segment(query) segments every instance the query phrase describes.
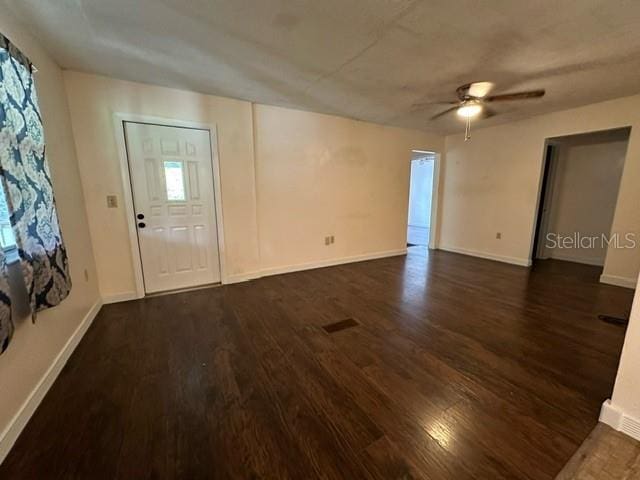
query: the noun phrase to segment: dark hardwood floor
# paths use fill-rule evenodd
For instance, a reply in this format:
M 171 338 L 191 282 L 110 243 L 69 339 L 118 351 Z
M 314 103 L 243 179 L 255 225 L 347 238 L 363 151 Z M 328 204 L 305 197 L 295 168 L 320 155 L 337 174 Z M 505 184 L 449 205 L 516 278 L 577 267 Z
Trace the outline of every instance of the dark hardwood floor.
M 105 306 L 0 468 L 1 479 L 162 479 L 166 478 L 259 479 L 553 479 L 597 422 L 600 405 L 611 393 L 624 333 L 624 328 L 599 321 L 596 314 L 627 315 L 633 298 L 630 290 L 598 284 L 597 268 L 556 261 L 541 262 L 533 270 L 439 251 L 428 254 L 418 246 L 404 256 L 265 278 L 246 283 Z M 326 330 L 321 327 L 351 319 Z

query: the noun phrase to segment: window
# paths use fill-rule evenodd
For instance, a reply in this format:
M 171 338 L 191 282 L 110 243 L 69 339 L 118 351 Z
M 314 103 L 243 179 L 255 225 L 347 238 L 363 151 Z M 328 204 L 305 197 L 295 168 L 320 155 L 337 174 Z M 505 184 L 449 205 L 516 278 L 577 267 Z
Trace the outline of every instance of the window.
M 172 201 L 186 201 L 184 178 L 183 171 L 183 163 L 180 161 L 164 161 L 164 168 L 167 200 Z
M 17 247 L 16 240 L 10 221 L 10 216 L 5 194 L 4 189 L 0 185 L 0 247 L 5 250 L 5 252 L 15 251 Z

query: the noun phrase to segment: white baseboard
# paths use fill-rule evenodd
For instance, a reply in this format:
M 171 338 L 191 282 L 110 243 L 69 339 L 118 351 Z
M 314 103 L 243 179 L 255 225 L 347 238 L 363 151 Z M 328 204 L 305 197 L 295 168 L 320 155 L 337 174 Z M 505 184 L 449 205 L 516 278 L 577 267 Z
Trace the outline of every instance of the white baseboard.
M 606 274 L 602 274 L 599 279 L 601 283 L 623 287 L 628 288 L 635 289 L 637 284 L 637 279 L 633 278 L 619 276 Z
M 0 464 L 4 460 L 20 434 L 52 385 L 100 310 L 102 303 L 99 299 L 90 309 L 54 360 L 40 380 L 31 392 L 18 411 L 0 435 Z
M 256 272 L 252 272 L 240 274 L 228 275 L 226 279 L 221 283 L 225 284 L 231 284 L 244 282 L 256 279 L 261 277 L 262 275 L 260 271 Z
M 579 258 L 573 257 L 566 255 L 558 254 L 554 252 L 548 258 L 557 260 L 570 262 L 588 265 L 602 267 L 604 264 L 604 260 L 600 259 L 595 259 Z
M 467 255 L 481 258 L 491 260 L 522 266 L 529 267 L 532 263 L 530 259 L 499 255 L 467 249 L 456 247 L 439 245 L 438 249 L 445 251 Z
M 395 256 L 406 255 L 408 249 L 404 248 L 402 249 L 392 250 L 339 258 L 283 266 L 263 269 L 259 271 L 250 272 L 241 274 L 228 275 L 222 284 L 233 284 L 252 280 L 267 276 L 326 267 L 357 262 L 377 259 Z M 135 292 L 125 292 L 120 294 L 110 295 L 103 297 L 103 303 L 106 304 L 126 301 L 139 298 Z
M 610 400 L 606 400 L 602 406 L 599 420 L 617 430 L 635 439 L 640 441 L 640 420 L 639 420 L 627 415 L 621 410 L 612 404 Z
M 103 304 L 109 304 L 123 302 L 133 300 L 140 298 L 136 292 L 122 292 L 119 293 L 103 296 L 102 300 Z
M 278 267 L 269 268 L 261 270 L 261 276 L 268 276 L 281 274 L 326 267 L 358 262 L 403 255 L 406 255 L 408 249 L 404 248 L 402 249 L 392 250 L 360 255 L 317 261 Z

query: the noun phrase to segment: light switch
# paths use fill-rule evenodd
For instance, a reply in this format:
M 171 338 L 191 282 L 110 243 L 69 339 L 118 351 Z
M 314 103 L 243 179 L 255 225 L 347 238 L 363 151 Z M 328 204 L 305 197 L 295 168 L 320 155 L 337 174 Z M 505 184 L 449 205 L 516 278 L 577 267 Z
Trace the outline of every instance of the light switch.
M 117 208 L 118 206 L 117 196 L 113 195 L 109 195 L 105 198 L 107 198 L 107 207 L 110 208 Z

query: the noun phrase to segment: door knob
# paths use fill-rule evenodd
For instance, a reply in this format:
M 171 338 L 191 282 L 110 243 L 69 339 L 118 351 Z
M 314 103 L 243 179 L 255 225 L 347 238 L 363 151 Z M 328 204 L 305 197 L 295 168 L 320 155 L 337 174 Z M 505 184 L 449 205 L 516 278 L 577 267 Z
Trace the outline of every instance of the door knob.
M 138 225 L 139 228 L 145 228 L 146 226 L 147 225 L 143 222 L 139 222 Z
M 144 215 L 145 214 L 139 213 L 137 214 L 137 218 L 141 220 L 145 218 Z

